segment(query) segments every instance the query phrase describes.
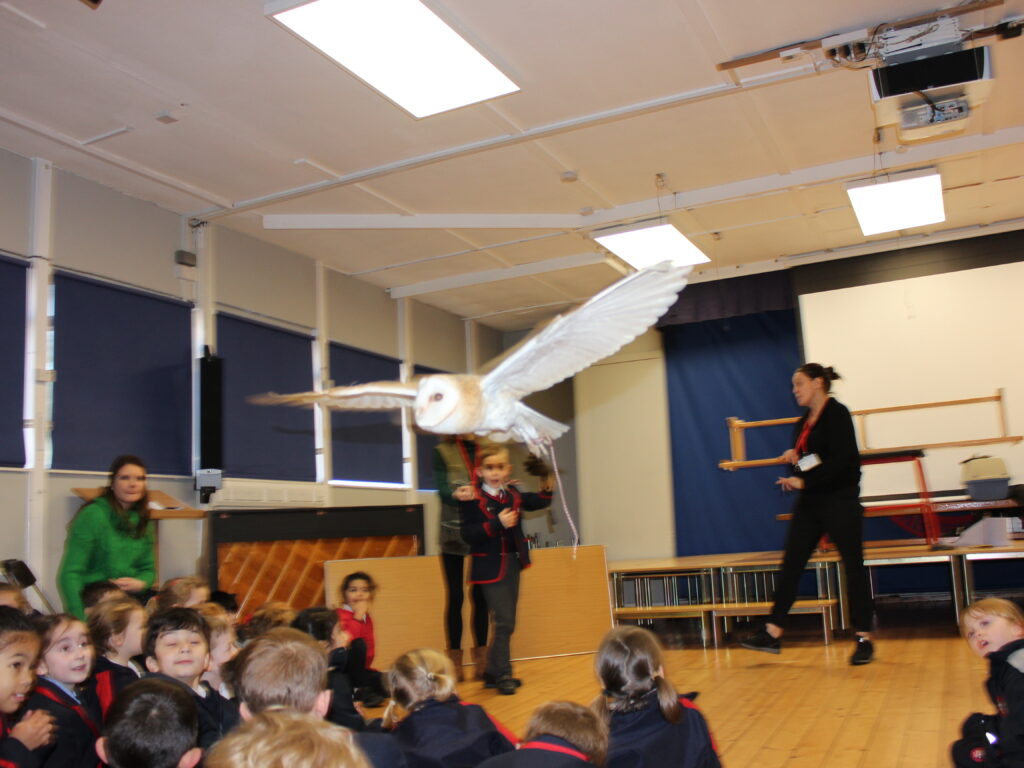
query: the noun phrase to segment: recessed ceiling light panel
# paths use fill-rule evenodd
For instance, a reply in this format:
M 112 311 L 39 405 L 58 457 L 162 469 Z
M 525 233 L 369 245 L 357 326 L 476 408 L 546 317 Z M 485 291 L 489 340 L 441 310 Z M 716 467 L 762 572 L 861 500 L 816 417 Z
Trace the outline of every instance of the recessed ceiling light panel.
M 416 117 L 425 117 L 520 90 L 515 84 L 419 0 L 317 0 L 281 10 L 281 6 L 296 5 L 272 0 L 264 5 L 266 13 Z
M 693 265 L 707 262 L 711 260 L 677 229 L 669 224 L 657 224 L 592 233 L 594 240 L 631 265 L 638 269 L 665 261 L 669 261 L 684 265 Z
M 941 176 L 935 168 L 929 168 L 846 184 L 846 190 L 864 236 L 923 226 L 945 221 Z

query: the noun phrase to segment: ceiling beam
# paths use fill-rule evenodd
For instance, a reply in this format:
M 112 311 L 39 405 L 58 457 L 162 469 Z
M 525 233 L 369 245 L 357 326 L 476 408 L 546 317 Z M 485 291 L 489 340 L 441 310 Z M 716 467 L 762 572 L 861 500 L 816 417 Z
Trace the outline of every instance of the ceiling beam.
M 583 225 L 587 218 L 579 214 L 520 214 L 492 213 L 480 214 L 454 213 L 454 214 L 271 214 L 262 216 L 264 229 L 290 230 L 295 229 L 304 230 L 399 229 L 576 229 Z
M 508 267 L 461 274 L 388 289 L 392 299 L 397 299 L 500 281 L 603 263 L 608 259 L 606 254 L 593 252 L 589 252 Z

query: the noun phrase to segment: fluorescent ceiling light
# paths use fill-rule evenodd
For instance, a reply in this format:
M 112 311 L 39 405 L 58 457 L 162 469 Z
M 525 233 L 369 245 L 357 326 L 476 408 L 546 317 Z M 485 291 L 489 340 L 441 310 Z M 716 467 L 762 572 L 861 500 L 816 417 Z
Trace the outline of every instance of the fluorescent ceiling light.
M 639 269 L 664 261 L 671 261 L 678 264 L 689 265 L 704 263 L 711 260 L 673 226 L 668 223 L 631 229 L 610 231 L 605 234 L 592 234 L 595 240 L 635 268 Z
M 887 176 L 887 182 L 876 179 L 846 184 L 846 190 L 864 236 L 928 225 L 945 221 L 941 177 L 935 168 L 921 170 Z
M 449 26 L 418 0 L 318 0 L 280 11 L 281 2 L 272 0 L 265 5 L 266 13 L 416 117 L 424 117 L 517 91 L 518 87 Z

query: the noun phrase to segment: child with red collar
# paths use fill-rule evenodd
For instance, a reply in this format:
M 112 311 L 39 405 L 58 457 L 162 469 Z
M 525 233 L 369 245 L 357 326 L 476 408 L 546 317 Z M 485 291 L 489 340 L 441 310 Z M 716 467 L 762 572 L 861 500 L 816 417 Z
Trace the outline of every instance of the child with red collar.
M 494 631 L 484 676 L 485 687 L 495 687 L 503 695 L 513 695 L 520 682 L 513 677 L 510 659 L 510 638 L 515 629 L 520 573 L 530 565 L 529 548 L 522 529 L 520 517 L 523 510 L 535 510 L 547 508 L 551 503 L 550 476 L 545 479 L 545 488 L 539 493 L 523 492 L 510 482 L 511 468 L 508 449 L 498 446 L 481 448 L 478 454 L 477 485 L 472 495 L 459 493 L 462 538 L 471 546 L 471 561 L 470 584 L 480 584 L 489 610 L 494 615 Z
M 42 643 L 42 650 L 36 669 L 39 678 L 27 706 L 34 709 L 47 711 L 53 715 L 57 730 L 53 744 L 37 747 L 34 752 L 40 766 L 59 768 L 95 768 L 99 763 L 95 750 L 95 743 L 100 734 L 102 720 L 98 701 L 83 685 L 91 674 L 95 655 L 86 624 L 68 613 L 36 617 L 34 624 Z
M 491 758 L 480 764 L 479 768 L 584 768 L 588 764 L 604 767 L 608 744 L 608 730 L 606 724 L 591 710 L 576 703 L 565 701 L 555 701 L 543 705 L 534 712 L 528 725 L 525 738 L 516 751 Z
M 53 716 L 45 711 L 27 711 L 13 728 L 7 719 L 22 708 L 33 686 L 35 668 L 40 648 L 40 640 L 28 618 L 15 608 L 0 605 L 0 768 L 35 768 L 40 764 L 32 751 L 53 742 L 55 728 Z
M 990 697 L 997 708 L 997 714 L 973 713 L 962 726 L 962 738 L 952 744 L 951 752 L 955 766 L 977 766 L 1010 768 L 1024 765 L 1024 612 L 1013 602 L 998 598 L 986 598 L 973 603 L 960 615 L 961 633 L 978 656 L 989 659 L 990 673 L 986 686 Z

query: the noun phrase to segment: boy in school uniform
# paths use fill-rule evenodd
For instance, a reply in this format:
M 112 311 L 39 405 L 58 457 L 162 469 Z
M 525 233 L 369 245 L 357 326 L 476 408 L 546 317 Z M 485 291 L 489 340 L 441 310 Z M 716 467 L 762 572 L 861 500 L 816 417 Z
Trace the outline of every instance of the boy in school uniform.
M 584 768 L 588 764 L 604 766 L 608 748 L 608 727 L 592 710 L 577 703 L 565 701 L 553 701 L 543 705 L 536 710 L 529 721 L 524 739 L 516 751 L 492 757 L 480 764 L 479 768 Z
M 133 681 L 119 693 L 110 708 L 104 734 L 96 743 L 96 752 L 100 759 L 112 768 L 194 768 L 202 756 L 202 752 L 196 745 L 198 730 L 198 709 L 193 696 L 180 685 L 172 681 L 156 677 Z
M 1024 614 L 1014 602 L 998 598 L 985 598 L 971 604 L 961 615 L 960 624 L 962 634 L 976 654 L 989 660 L 990 672 L 986 685 L 990 697 L 997 708 L 997 714 L 973 713 L 962 726 L 962 738 L 952 744 L 951 752 L 955 766 L 978 766 L 1008 768 L 1024 766 Z
M 201 680 L 209 662 L 209 628 L 200 614 L 192 608 L 175 607 L 150 617 L 143 649 L 146 667 L 152 677 L 168 679 L 185 686 L 192 693 L 198 708 L 199 727 L 198 746 L 204 749 L 209 748 L 239 722 L 238 707 Z
M 266 711 L 283 708 L 324 719 L 331 707 L 331 691 L 327 687 L 328 675 L 327 660 L 323 650 L 311 636 L 297 629 L 280 627 L 270 630 L 246 644 L 234 661 L 234 683 L 242 721 L 247 722 Z M 404 756 L 396 741 L 388 734 L 359 732 L 353 734 L 354 742 L 369 760 L 373 768 L 407 768 Z
M 485 686 L 495 688 L 503 695 L 513 695 L 521 683 L 513 677 L 510 659 L 510 638 L 515 629 L 520 573 L 530 565 L 529 548 L 523 532 L 520 516 L 523 510 L 538 510 L 551 506 L 551 475 L 546 476 L 543 490 L 539 493 L 524 492 L 510 483 L 512 469 L 507 447 L 493 446 L 480 449 L 478 455 L 477 484 L 471 495 L 459 489 L 461 528 L 462 537 L 471 547 L 471 568 L 469 583 L 480 585 L 489 610 L 494 615 L 494 632 L 484 677 Z

